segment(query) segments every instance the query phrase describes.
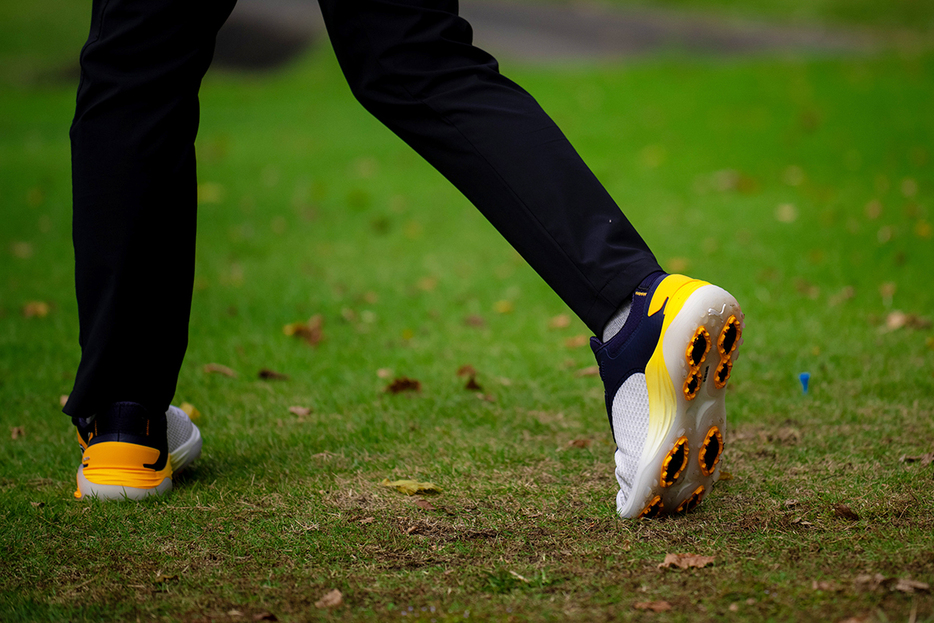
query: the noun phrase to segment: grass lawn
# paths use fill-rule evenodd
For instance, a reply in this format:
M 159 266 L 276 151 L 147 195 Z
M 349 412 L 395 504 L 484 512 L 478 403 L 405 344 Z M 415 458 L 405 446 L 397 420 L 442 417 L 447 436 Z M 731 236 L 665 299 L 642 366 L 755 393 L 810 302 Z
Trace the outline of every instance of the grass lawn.
M 567 312 L 560 300 L 447 182 L 353 102 L 330 51 L 322 46 L 285 71 L 269 75 L 210 74 L 202 91 L 198 262 L 189 352 L 175 399 L 198 407 L 205 451 L 168 499 L 134 504 L 74 503 L 71 498 L 79 452 L 58 398 L 69 391 L 79 357 L 71 259 L 68 129 L 75 85 L 56 69 L 62 54 L 26 54 L 10 37 L 0 56 L 11 61 L 0 75 L 0 490 L 0 621 L 91 620 L 541 620 L 934 621 L 934 597 L 897 579 L 934 584 L 934 467 L 900 458 L 934 452 L 934 289 L 930 286 L 934 255 L 934 55 L 885 55 L 847 59 L 668 59 L 574 67 L 502 66 L 551 112 L 668 268 L 713 281 L 734 292 L 748 316 L 744 349 L 731 381 L 724 470 L 731 473 L 693 514 L 659 521 L 624 522 L 615 516 L 612 447 L 599 380 L 578 373 L 593 363 L 580 321 L 550 329 L 549 320 Z M 324 340 L 316 347 L 283 334 L 283 325 L 322 316 Z M 679 572 L 657 568 L 668 552 L 715 556 L 712 566 Z M 379 485 L 384 478 L 432 481 L 442 493 L 410 497 Z M 420 380 L 422 391 L 388 394 L 382 388 L 399 375 Z M 314 606 L 332 588 L 343 592 L 343 604 L 333 610 Z M 481 390 L 467 390 L 458 368 L 472 364 Z M 230 367 L 237 377 L 204 372 L 211 362 Z M 289 375 L 287 381 L 258 378 L 263 367 Z M 810 372 L 810 392 L 804 396 L 797 375 Z

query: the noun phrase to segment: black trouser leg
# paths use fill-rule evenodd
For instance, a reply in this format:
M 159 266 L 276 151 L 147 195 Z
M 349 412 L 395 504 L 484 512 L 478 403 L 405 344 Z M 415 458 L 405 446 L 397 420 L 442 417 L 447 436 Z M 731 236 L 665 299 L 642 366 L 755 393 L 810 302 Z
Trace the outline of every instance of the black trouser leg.
M 585 323 L 599 336 L 606 322 L 646 276 L 660 269 L 650 250 L 558 128 L 529 94 L 499 73 L 495 58 L 471 45 L 472 33 L 469 24 L 457 16 L 457 0 L 319 0 L 337 57 L 356 97 L 367 109 L 416 150 L 463 192 Z
M 235 0 L 94 0 L 90 37 L 81 54 L 81 74 L 75 118 L 71 129 L 74 203 L 73 234 L 76 258 L 76 280 L 82 356 L 73 391 L 64 409 L 70 416 L 87 417 L 116 401 L 135 401 L 158 413 L 169 407 L 186 347 L 194 268 L 197 190 L 194 145 L 199 120 L 198 89 L 212 58 L 216 33 L 234 6 Z

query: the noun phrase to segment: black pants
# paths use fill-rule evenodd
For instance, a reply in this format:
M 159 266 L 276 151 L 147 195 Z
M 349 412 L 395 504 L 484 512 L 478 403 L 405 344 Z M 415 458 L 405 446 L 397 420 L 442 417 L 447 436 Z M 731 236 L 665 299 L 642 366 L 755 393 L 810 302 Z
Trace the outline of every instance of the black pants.
M 195 140 L 199 119 L 198 89 L 212 58 L 216 33 L 233 8 L 235 0 L 94 0 L 90 37 L 82 52 L 76 115 L 71 129 L 74 203 L 73 229 L 82 357 L 73 391 L 64 409 L 70 416 L 87 417 L 115 401 L 134 401 L 161 412 L 172 398 L 186 347 L 194 270 L 196 214 Z M 329 34 L 350 87 L 362 105 L 444 174 L 491 222 L 583 321 L 596 333 L 644 277 L 660 268 L 647 246 L 553 122 L 524 90 L 499 74 L 496 59 L 471 44 L 472 28 L 457 15 L 457 0 L 319 0 Z

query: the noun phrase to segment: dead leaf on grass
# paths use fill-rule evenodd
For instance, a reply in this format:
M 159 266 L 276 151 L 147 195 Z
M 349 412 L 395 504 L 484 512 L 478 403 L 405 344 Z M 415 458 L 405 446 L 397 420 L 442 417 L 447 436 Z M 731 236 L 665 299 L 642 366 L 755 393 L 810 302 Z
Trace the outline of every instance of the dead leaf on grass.
M 464 389 L 471 391 L 482 391 L 482 387 L 477 382 L 475 376 L 470 376 L 465 385 Z
M 403 480 L 390 481 L 385 478 L 380 484 L 385 487 L 392 488 L 407 495 L 414 495 L 420 493 L 439 493 L 443 490 L 434 483 L 403 479 Z
M 471 377 L 476 375 L 477 373 L 476 369 L 470 364 L 464 364 L 457 369 L 456 375 L 460 377 Z
M 564 343 L 565 347 L 570 349 L 574 349 L 583 347 L 589 344 L 589 338 L 585 335 L 578 335 L 566 339 Z
M 885 325 L 881 332 L 885 333 L 895 331 L 903 328 L 920 329 L 926 329 L 931 328 L 932 324 L 931 320 L 914 314 L 910 314 L 896 310 L 889 313 L 886 318 Z
M 658 565 L 658 568 L 670 569 L 675 568 L 683 569 L 698 568 L 703 568 L 713 563 L 716 557 L 710 556 L 703 556 L 695 554 L 674 554 L 668 553 L 663 562 Z
M 274 614 L 267 612 L 259 612 L 261 613 L 254 614 L 252 618 L 253 621 L 270 621 L 275 622 L 279 620 Z
M 343 604 L 343 597 L 341 591 L 337 589 L 334 589 L 325 594 L 322 598 L 315 602 L 315 607 L 321 609 L 331 609 L 339 607 Z
M 797 507 L 798 503 L 798 499 L 789 499 L 784 502 L 784 506 L 789 509 L 793 509 Z
M 854 587 L 857 592 L 874 592 L 878 590 L 909 593 L 928 592 L 930 588 L 929 584 L 922 582 L 904 578 L 890 578 L 876 572 L 876 574 L 864 574 L 856 576 L 854 580 Z
M 920 462 L 922 466 L 930 465 L 934 460 L 934 451 L 919 455 L 902 455 L 899 460 L 902 462 L 907 463 Z
M 421 499 L 415 500 L 415 505 L 420 508 L 427 511 L 432 511 L 437 509 L 427 500 L 419 498 Z
M 599 376 L 600 371 L 598 366 L 590 366 L 577 370 L 574 374 L 575 377 L 582 377 Z
M 25 436 L 25 430 L 23 426 L 15 426 L 10 428 L 11 434 L 11 439 L 16 440 Z
M 666 601 L 655 601 L 651 602 L 637 602 L 633 604 L 633 609 L 655 612 L 662 612 L 669 611 L 673 608 L 670 603 Z
M 299 406 L 291 406 L 287 408 L 289 412 L 297 416 L 302 417 L 308 416 L 312 412 L 311 408 Z
M 551 318 L 548 323 L 548 328 L 553 330 L 557 329 L 561 329 L 570 326 L 571 322 L 571 317 L 567 314 L 560 314 Z
M 22 308 L 22 315 L 26 318 L 34 318 L 32 317 L 42 318 L 46 317 L 50 313 L 51 307 L 48 303 L 41 301 L 28 301 Z
M 735 479 L 732 473 L 728 471 L 721 470 L 719 474 L 718 481 L 729 481 Z
M 474 314 L 464 317 L 464 324 L 469 327 L 480 328 L 485 326 L 485 320 L 481 316 Z
M 231 378 L 235 378 L 239 375 L 237 372 L 230 368 L 221 364 L 213 363 L 208 363 L 203 366 L 203 372 L 206 374 L 217 373 Z
M 849 507 L 843 504 L 835 504 L 833 507 L 833 512 L 836 517 L 853 521 L 859 520 L 859 515 Z
M 282 373 L 266 368 L 262 368 L 258 374 L 259 378 L 265 380 L 289 380 L 289 375 Z
M 388 368 L 381 368 L 377 370 L 377 377 L 381 379 L 387 379 L 392 377 L 392 370 Z
M 583 438 L 581 439 L 575 439 L 569 442 L 568 446 L 575 448 L 589 448 L 592 444 L 592 440 L 587 438 Z
M 198 420 L 201 416 L 200 411 L 192 404 L 187 402 L 183 402 L 179 407 L 183 412 L 185 412 L 192 421 Z
M 798 429 L 791 427 L 782 427 L 775 432 L 767 436 L 769 441 L 777 442 L 786 445 L 795 445 L 801 441 L 802 433 Z
M 896 583 L 893 589 L 895 591 L 907 593 L 912 593 L 929 592 L 930 588 L 929 584 L 923 582 L 906 579 L 899 579 Z
M 383 391 L 386 393 L 396 394 L 408 391 L 421 392 L 421 385 L 420 381 L 406 377 L 398 377 L 385 387 Z
M 500 300 L 494 304 L 493 308 L 496 313 L 503 314 L 508 314 L 514 312 L 514 303 L 508 300 Z
M 367 525 L 375 522 L 375 517 L 371 516 L 367 517 L 359 520 L 358 523 L 362 525 Z
M 887 590 L 898 581 L 894 578 L 889 578 L 879 573 L 874 574 L 861 574 L 856 576 L 853 581 L 854 589 L 858 592 L 874 592 L 880 589 Z
M 304 323 L 298 322 L 285 325 L 283 328 L 283 334 L 305 340 L 310 346 L 316 346 L 323 340 L 323 316 L 317 313 Z

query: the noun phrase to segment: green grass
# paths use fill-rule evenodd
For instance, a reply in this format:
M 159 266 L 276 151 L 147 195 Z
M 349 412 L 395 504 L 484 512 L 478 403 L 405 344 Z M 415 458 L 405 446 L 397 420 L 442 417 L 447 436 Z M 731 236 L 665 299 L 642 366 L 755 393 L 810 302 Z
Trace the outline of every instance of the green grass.
M 691 516 L 653 522 L 624 522 L 615 517 L 612 448 L 598 381 L 573 374 L 593 362 L 587 348 L 566 348 L 565 339 L 586 333 L 581 323 L 551 331 L 547 320 L 566 309 L 471 206 L 435 172 L 353 103 L 330 52 L 319 49 L 290 69 L 264 77 L 213 73 L 201 93 L 199 248 L 191 343 L 175 400 L 199 407 L 206 451 L 169 499 L 135 504 L 78 504 L 69 500 L 79 453 L 58 397 L 70 390 L 78 357 L 70 236 L 70 189 L 67 132 L 75 96 L 70 82 L 7 82 L 0 91 L 0 427 L 0 620 L 247 620 L 265 612 L 291 620 L 471 620 L 839 620 L 852 616 L 881 621 L 934 620 L 932 596 L 857 590 L 855 578 L 867 573 L 934 583 L 934 481 L 931 467 L 898 459 L 934 450 L 934 332 L 929 328 L 884 330 L 892 310 L 932 317 L 933 238 L 934 58 L 889 56 L 838 60 L 663 60 L 572 69 L 505 67 L 553 115 L 667 266 L 722 284 L 737 296 L 747 313 L 747 338 L 731 384 L 725 469 L 732 473 Z M 444 488 L 429 511 L 379 484 L 384 477 L 428 479 Z M 326 339 L 315 349 L 282 334 L 282 326 L 322 313 Z M 717 556 L 713 567 L 677 573 L 656 568 L 669 551 Z M 422 393 L 387 395 L 381 368 L 422 381 Z M 456 370 L 469 362 L 492 403 L 465 390 Z M 313 604 L 334 587 L 344 592 L 345 605 L 332 612 Z M 24 318 L 20 309 L 31 300 L 52 305 L 45 318 Z M 633 604 L 662 600 L 673 606 L 666 614 L 645 614 Z M 237 379 L 202 372 L 212 361 L 239 371 Z M 263 366 L 291 375 L 288 381 L 260 381 Z M 856 521 L 835 516 L 834 504 L 846 504 L 860 516 Z M 811 372 L 811 395 L 802 396 L 796 375 Z M 292 404 L 313 408 L 303 419 L 288 412 Z M 512 314 L 493 311 L 503 299 L 513 303 Z M 590 448 L 570 448 L 570 440 L 593 439 Z M 839 590 L 814 590 L 814 581 L 835 583 Z M 464 325 L 470 314 L 484 318 L 484 327 Z

